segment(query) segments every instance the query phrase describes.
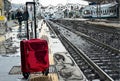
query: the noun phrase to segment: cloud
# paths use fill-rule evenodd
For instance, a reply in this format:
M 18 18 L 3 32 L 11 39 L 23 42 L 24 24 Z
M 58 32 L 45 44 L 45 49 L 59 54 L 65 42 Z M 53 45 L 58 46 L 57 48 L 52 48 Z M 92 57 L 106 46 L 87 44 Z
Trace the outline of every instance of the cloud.
M 66 4 L 67 0 L 41 0 L 40 2 L 41 4 L 46 6 L 50 4 L 54 5 L 54 6 L 61 3 L 64 4 Z
M 24 4 L 29 1 L 34 1 L 32 0 L 8 0 L 12 3 L 20 4 Z

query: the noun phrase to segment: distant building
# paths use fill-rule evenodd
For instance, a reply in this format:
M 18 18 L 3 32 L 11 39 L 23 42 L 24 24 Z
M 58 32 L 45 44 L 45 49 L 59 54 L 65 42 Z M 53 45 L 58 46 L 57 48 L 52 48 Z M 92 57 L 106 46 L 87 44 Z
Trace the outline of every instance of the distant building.
M 75 4 L 69 3 L 65 5 L 59 4 L 56 6 L 48 5 L 50 6 L 45 7 L 41 7 L 41 11 L 39 12 L 41 12 L 41 16 L 45 18 L 46 19 L 56 19 L 69 18 L 76 18 L 77 16 L 77 18 L 81 17 L 81 13 L 80 10 L 84 5 L 79 4 Z

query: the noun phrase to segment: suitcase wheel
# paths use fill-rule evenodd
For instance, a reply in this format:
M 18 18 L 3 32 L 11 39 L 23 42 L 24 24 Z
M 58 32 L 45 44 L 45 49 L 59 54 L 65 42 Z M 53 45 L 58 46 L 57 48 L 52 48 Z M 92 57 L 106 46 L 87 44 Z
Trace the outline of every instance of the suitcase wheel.
M 47 69 L 41 73 L 44 75 L 47 76 L 49 72 L 49 69 Z
M 25 79 L 29 79 L 28 78 L 30 74 L 29 72 L 24 72 L 22 73 Z

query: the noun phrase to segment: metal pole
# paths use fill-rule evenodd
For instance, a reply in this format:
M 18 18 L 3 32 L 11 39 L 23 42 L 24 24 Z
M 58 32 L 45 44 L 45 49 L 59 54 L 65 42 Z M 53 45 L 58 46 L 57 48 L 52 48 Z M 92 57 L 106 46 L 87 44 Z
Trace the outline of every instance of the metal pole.
M 27 38 L 29 41 L 29 32 L 28 23 L 28 19 L 26 23 L 27 29 Z M 27 5 L 26 3 L 26 10 L 28 10 Z
M 35 30 L 34 28 L 35 38 L 37 38 L 37 33 L 36 29 L 37 31 L 36 20 L 36 0 L 33 0 L 34 4 L 34 24 Z
M 3 16 L 4 14 L 4 12 L 5 0 L 0 0 L 0 2 L 1 14 L 0 15 Z
M 36 18 L 36 6 L 34 2 L 34 23 L 35 31 L 34 29 L 35 34 L 35 38 L 37 38 L 37 31 Z
M 118 4 L 117 10 L 117 14 L 119 22 L 120 22 L 120 0 L 116 0 L 116 1 Z
M 117 10 L 116 8 L 117 12 L 117 16 L 118 18 L 117 19 L 119 24 L 120 22 L 120 0 L 116 0 L 116 1 L 118 5 L 117 6 Z

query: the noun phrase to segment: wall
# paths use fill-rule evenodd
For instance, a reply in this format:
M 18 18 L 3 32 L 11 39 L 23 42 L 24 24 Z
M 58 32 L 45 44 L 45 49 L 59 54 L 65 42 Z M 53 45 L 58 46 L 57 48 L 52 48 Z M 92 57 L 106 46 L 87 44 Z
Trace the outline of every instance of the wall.
M 0 0 L 0 11 L 1 9 L 0 14 L 1 16 L 3 14 L 3 11 L 4 7 L 3 9 L 4 3 L 3 5 L 3 0 Z M 1 13 L 2 11 L 2 14 Z

